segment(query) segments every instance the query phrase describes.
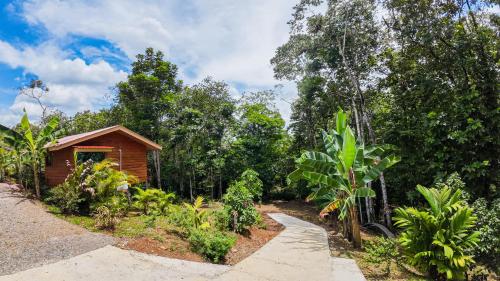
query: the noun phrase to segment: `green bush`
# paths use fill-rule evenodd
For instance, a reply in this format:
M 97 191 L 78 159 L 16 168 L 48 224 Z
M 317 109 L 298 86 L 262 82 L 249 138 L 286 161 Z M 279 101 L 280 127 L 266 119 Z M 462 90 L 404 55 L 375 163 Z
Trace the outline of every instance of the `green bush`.
M 500 270 L 500 199 L 495 200 L 489 204 L 484 198 L 480 198 L 473 203 L 474 212 L 478 219 L 476 225 L 476 230 L 480 232 L 478 246 L 474 248 L 475 259 L 489 266 L 498 273 Z
M 66 178 L 65 182 L 49 190 L 49 195 L 46 201 L 55 205 L 61 209 L 64 213 L 73 213 L 88 214 L 96 211 L 97 208 L 103 205 L 111 209 L 118 208 L 118 203 L 123 207 L 122 201 L 115 201 L 122 196 L 116 189 L 121 185 L 136 181 L 136 178 L 125 173 L 114 169 L 115 164 L 109 160 L 105 160 L 99 163 L 94 163 L 92 159 L 80 164 L 76 164 L 73 170 Z M 67 165 L 71 166 L 68 161 Z
M 466 271 L 474 262 L 471 255 L 467 254 L 477 245 L 479 233 L 472 231 L 476 220 L 472 208 L 468 207 L 466 202 L 461 199 L 462 195 L 461 189 L 453 192 L 446 184 L 440 190 L 433 188 L 429 189 L 418 185 L 417 190 L 423 195 L 429 205 L 427 209 L 405 208 L 399 208 L 395 210 L 395 226 L 403 229 L 399 239 L 404 255 L 408 261 L 418 269 L 429 274 L 433 279 L 463 279 Z
M 234 244 L 236 240 L 234 236 L 225 234 L 219 231 L 211 230 L 192 229 L 189 236 L 188 240 L 194 252 L 198 253 L 214 263 L 218 263 L 223 261 L 225 256 Z
M 95 224 L 96 228 L 101 229 L 114 229 L 118 221 L 115 215 L 105 206 L 101 206 L 96 209 L 96 211 L 94 214 Z
M 365 261 L 385 267 L 384 270 L 386 275 L 390 275 L 390 269 L 392 262 L 400 263 L 400 254 L 398 250 L 397 240 L 393 239 L 381 237 L 371 241 L 364 241 L 364 248 L 367 255 L 364 257 Z
M 251 169 L 246 169 L 241 175 L 238 181 L 242 182 L 242 183 L 248 190 L 252 195 L 255 202 L 260 202 L 262 201 L 263 189 L 263 183 L 260 179 L 259 177 L 259 173 Z
M 243 182 L 237 181 L 230 186 L 227 191 L 223 198 L 225 206 L 224 207 L 231 218 L 231 222 L 230 225 L 233 230 L 240 233 L 244 231 L 250 227 L 250 226 L 254 225 L 257 219 L 258 213 L 253 204 L 253 196 L 251 192 L 247 189 Z
M 189 230 L 194 228 L 194 223 L 190 215 L 189 210 L 181 206 L 177 205 L 171 205 L 170 210 L 166 218 L 169 225 L 173 226 L 174 228 L 168 230 L 171 231 L 177 232 L 180 236 L 187 237 L 189 236 Z
M 209 219 L 211 226 L 220 231 L 227 231 L 229 228 L 231 220 L 231 218 L 229 214 L 226 209 L 223 208 L 221 209 L 212 210 L 209 215 Z
M 68 214 L 81 213 L 89 213 L 90 199 L 93 194 L 93 190 L 89 189 L 85 181 L 86 177 L 91 173 L 93 162 L 90 160 L 82 164 L 77 165 L 67 177 L 64 182 L 49 190 L 49 194 L 46 200 L 47 202 L 56 206 L 64 213 Z M 71 167 L 70 163 L 66 162 L 68 166 Z
M 175 198 L 175 193 L 166 193 L 159 189 L 151 188 L 144 190 L 140 188 L 136 188 L 136 194 L 132 197 L 135 201 L 133 206 L 147 215 L 165 215 L 169 212 L 169 207 L 172 203 Z

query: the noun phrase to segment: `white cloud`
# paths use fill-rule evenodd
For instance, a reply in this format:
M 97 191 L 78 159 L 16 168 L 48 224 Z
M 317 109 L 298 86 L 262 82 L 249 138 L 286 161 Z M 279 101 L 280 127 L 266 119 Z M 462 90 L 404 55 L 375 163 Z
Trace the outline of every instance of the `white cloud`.
M 181 78 L 190 84 L 198 82 L 207 76 L 226 81 L 233 87 L 244 85 L 249 89 L 269 89 L 281 82 L 274 79 L 270 61 L 277 47 L 287 41 L 289 28 L 286 23 L 291 15 L 295 0 L 274 0 L 234 1 L 230 0 L 194 1 L 177 0 L 169 1 L 154 0 L 148 1 L 100 1 L 96 0 L 84 1 L 31 0 L 24 2 L 18 12 L 33 26 L 41 26 L 49 32 L 50 41 L 35 47 L 16 48 L 8 43 L 0 41 L 0 60 L 13 67 L 23 67 L 26 71 L 37 75 L 51 87 L 50 102 L 71 113 L 77 110 L 90 108 L 106 92 L 108 87 L 125 77 L 125 73 L 118 71 L 98 57 L 112 57 L 108 49 L 85 46 L 79 51 L 94 62 L 88 64 L 63 49 L 63 43 L 73 35 L 107 40 L 126 54 L 130 60 L 150 46 L 165 52 L 168 59 L 178 64 Z M 292 83 L 284 83 L 288 85 L 282 94 L 284 100 L 293 101 L 296 95 Z M 289 104 L 278 98 L 277 106 L 287 120 L 290 112 Z M 22 104 L 19 99 L 11 110 L 17 109 Z
M 230 0 L 192 1 L 177 0 L 173 1 L 78 1 L 32 0 L 23 4 L 24 15 L 28 22 L 34 25 L 42 25 L 56 37 L 63 38 L 72 35 L 77 35 L 108 40 L 123 51 L 131 60 L 149 46 L 164 51 L 180 68 L 181 76 L 187 83 L 195 83 L 207 76 L 211 76 L 215 79 L 246 86 L 250 88 L 270 88 L 281 81 L 275 81 L 269 60 L 273 57 L 276 48 L 288 39 L 288 27 L 286 23 L 290 18 L 295 0 L 276 0 L 234 1 Z
M 68 59 L 70 54 L 60 49 L 52 42 L 47 42 L 39 46 L 31 47 L 17 48 L 6 42 L 0 40 L 0 62 L 4 63 L 13 68 L 21 67 L 25 73 L 31 73 L 36 75 L 48 85 L 50 92 L 41 99 L 45 104 L 60 109 L 69 114 L 88 109 L 93 110 L 106 103 L 106 95 L 109 91 L 109 87 L 126 78 L 126 72 L 113 69 L 107 62 L 101 60 L 87 65 L 81 58 Z M 34 101 L 24 96 L 17 96 L 11 106 L 7 109 L 2 109 L 2 120 L 8 124 L 18 121 L 24 107 L 30 113 L 34 119 L 40 118 L 41 110 Z

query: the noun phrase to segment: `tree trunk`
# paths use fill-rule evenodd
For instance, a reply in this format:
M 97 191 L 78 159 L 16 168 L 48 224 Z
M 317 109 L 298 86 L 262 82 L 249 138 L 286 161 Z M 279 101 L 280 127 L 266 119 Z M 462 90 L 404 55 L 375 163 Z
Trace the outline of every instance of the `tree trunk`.
M 343 228 L 343 234 L 344 238 L 350 240 L 348 226 L 349 226 L 348 221 L 348 219 L 346 218 L 342 220 Z
M 36 159 L 33 163 L 32 167 L 33 167 L 34 178 L 35 190 L 36 196 L 37 198 L 41 198 L 40 185 L 39 180 L 38 167 L 36 161 Z
M 381 185 L 382 196 L 383 202 L 383 206 L 384 220 L 387 226 L 388 227 L 392 227 L 391 212 L 389 206 L 387 194 L 387 190 L 386 186 L 385 179 L 383 172 L 382 171 L 379 178 Z M 366 124 L 371 142 L 373 145 L 377 144 L 376 139 L 371 123 L 370 119 L 366 112 L 366 109 L 362 109 L 363 111 L 363 119 L 365 124 Z M 364 98 L 361 93 L 362 105 L 362 107 L 365 108 L 364 102 Z
M 223 193 L 222 195 L 222 176 L 220 168 L 219 170 L 219 195 L 222 200 Z
M 389 206 L 387 192 L 386 188 L 384 175 L 383 172 L 380 174 L 380 178 L 381 186 L 384 212 L 385 224 L 386 222 L 387 227 L 391 228 L 392 226 L 391 211 Z
M 358 249 L 361 248 L 362 241 L 361 243 L 360 226 L 356 206 L 352 206 L 350 209 L 351 224 L 352 230 L 352 240 L 354 248 Z
M 361 131 L 359 119 L 358 113 L 354 99 L 354 97 L 352 97 L 351 101 L 351 105 L 355 119 L 356 130 L 356 134 L 358 138 L 359 140 L 361 136 Z

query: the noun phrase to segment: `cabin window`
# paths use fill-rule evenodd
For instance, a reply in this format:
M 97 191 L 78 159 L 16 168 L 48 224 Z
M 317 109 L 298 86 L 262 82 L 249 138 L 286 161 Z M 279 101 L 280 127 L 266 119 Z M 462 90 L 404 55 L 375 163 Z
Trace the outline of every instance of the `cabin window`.
M 84 163 L 89 160 L 91 159 L 94 163 L 97 163 L 103 161 L 105 158 L 105 152 L 78 152 L 77 155 L 77 162 L 80 163 Z
M 48 166 L 52 166 L 52 152 L 51 154 L 50 152 L 46 154 L 45 161 L 45 165 Z

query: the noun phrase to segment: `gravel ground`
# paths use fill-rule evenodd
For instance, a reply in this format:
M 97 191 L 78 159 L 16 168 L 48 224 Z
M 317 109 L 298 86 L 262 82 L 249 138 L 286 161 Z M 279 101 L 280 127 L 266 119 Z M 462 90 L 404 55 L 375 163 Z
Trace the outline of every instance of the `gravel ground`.
M 0 183 L 0 275 L 5 275 L 61 260 L 88 252 L 114 243 L 114 238 L 105 235 L 92 233 L 62 220 L 46 212 L 39 202 L 27 199 L 15 192 L 6 184 Z

